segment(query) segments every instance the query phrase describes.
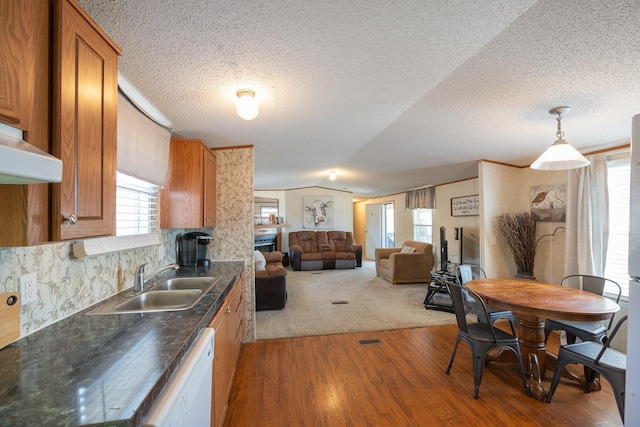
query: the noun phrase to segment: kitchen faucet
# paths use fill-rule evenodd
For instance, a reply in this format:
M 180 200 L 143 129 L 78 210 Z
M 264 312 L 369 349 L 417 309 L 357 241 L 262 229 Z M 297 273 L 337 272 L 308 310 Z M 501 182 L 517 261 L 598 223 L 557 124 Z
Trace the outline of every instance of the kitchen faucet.
M 134 279 L 134 284 L 132 294 L 131 296 L 136 295 L 144 291 L 145 285 L 155 278 L 155 277 L 164 272 L 170 270 L 177 270 L 181 267 L 175 263 L 164 266 L 151 273 L 148 277 L 145 278 L 144 268 L 148 263 L 144 263 L 137 267 Z

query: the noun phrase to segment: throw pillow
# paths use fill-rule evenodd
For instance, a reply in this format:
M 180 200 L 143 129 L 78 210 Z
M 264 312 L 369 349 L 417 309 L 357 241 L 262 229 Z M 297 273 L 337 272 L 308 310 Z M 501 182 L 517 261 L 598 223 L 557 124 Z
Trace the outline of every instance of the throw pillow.
M 266 264 L 266 260 L 264 256 L 259 250 L 254 251 L 255 270 L 258 271 L 265 270 Z
M 403 253 L 411 253 L 415 252 L 415 248 L 413 247 L 405 246 L 403 245 L 400 252 Z

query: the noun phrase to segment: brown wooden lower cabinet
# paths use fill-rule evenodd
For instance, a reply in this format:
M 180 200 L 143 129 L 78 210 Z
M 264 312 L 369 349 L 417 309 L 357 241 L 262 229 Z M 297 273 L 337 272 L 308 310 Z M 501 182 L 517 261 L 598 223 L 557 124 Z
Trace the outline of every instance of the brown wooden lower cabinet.
M 244 312 L 245 308 L 244 297 L 245 282 L 243 271 L 208 326 L 215 330 L 213 370 L 212 410 L 212 427 L 222 426 L 228 405 L 228 400 L 244 333 Z

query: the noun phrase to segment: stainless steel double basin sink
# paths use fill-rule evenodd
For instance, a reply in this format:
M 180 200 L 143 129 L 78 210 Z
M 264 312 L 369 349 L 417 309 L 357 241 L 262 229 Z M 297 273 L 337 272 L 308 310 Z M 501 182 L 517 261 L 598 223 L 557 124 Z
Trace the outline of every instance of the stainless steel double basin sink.
M 160 282 L 144 292 L 131 296 L 124 293 L 118 297 L 104 303 L 86 313 L 88 315 L 101 315 L 155 312 L 187 310 L 196 305 L 200 300 L 217 282 L 219 278 L 209 277 L 181 277 L 168 279 Z

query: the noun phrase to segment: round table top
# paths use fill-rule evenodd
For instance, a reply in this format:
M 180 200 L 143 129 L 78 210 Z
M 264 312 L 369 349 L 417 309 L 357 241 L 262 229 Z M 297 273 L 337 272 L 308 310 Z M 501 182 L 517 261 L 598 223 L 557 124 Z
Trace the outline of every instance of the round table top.
M 614 301 L 596 294 L 572 288 L 526 280 L 510 279 L 476 279 L 465 283 L 466 287 L 482 296 L 486 304 L 513 311 L 520 314 L 536 317 L 543 319 L 551 318 L 563 320 L 586 321 L 595 321 L 609 318 L 621 308 Z

